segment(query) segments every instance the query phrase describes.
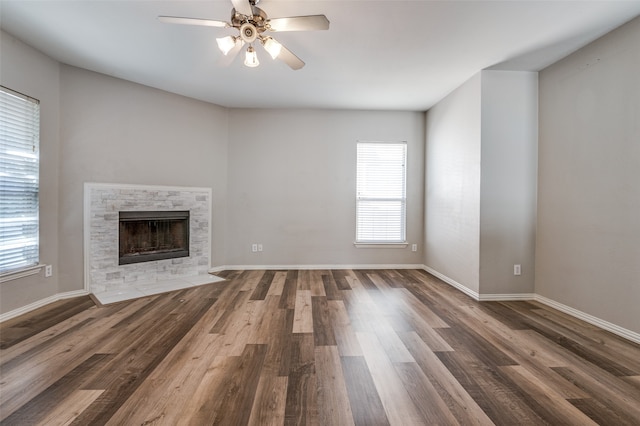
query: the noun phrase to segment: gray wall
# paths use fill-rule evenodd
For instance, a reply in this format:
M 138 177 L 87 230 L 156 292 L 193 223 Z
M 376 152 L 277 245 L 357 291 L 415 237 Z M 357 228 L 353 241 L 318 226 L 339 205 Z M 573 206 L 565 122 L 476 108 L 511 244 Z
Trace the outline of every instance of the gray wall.
M 480 171 L 481 149 L 481 76 L 477 74 L 428 111 L 426 129 L 426 167 L 425 250 L 424 265 L 475 292 L 479 292 L 480 241 Z
M 19 41 L 7 33 L 0 31 L 0 51 L 2 55 L 0 62 L 0 84 L 40 100 L 41 123 L 40 136 L 40 262 L 54 266 L 54 275 L 48 278 L 44 278 L 44 272 L 24 278 L 0 283 L 0 313 L 7 312 L 59 293 L 58 254 L 59 234 L 58 230 L 59 214 L 59 201 L 58 197 L 59 185 L 59 152 L 60 148 L 59 129 L 59 104 L 60 100 L 59 81 L 60 68 L 58 63 Z
M 426 167 L 425 265 L 434 272 L 483 296 L 494 295 L 531 294 L 534 289 L 537 141 L 537 73 L 496 71 L 481 71 L 427 112 Z M 522 276 L 514 276 L 513 264 L 521 264 Z
M 62 291 L 77 289 L 83 283 L 83 183 L 90 182 L 199 187 L 212 188 L 212 212 L 213 234 L 211 251 L 213 262 L 224 261 L 224 227 L 226 214 L 228 113 L 224 108 L 70 66 L 62 66 L 61 81 L 60 209 L 63 213 L 59 229 L 65 237 L 60 242 L 60 275 Z
M 481 146 L 480 267 L 480 291 L 483 295 L 498 294 L 530 294 L 534 291 L 535 240 L 537 176 L 538 108 L 538 74 L 533 72 L 482 71 Z M 521 276 L 515 276 L 513 272 L 514 264 L 521 264 Z
M 640 17 L 540 72 L 540 96 L 539 181 L 536 268 L 536 293 L 636 332 L 640 332 L 640 42 Z
M 423 113 L 401 112 L 303 110 L 257 110 L 237 109 L 230 112 L 229 167 L 229 219 L 227 239 L 227 259 L 229 265 L 311 265 L 422 264 L 424 124 Z M 407 188 L 407 240 L 418 245 L 420 251 L 413 253 L 409 247 L 403 249 L 355 248 L 355 196 L 356 144 L 357 140 L 394 141 L 408 141 Z M 263 244 L 263 252 L 251 252 L 251 243 Z

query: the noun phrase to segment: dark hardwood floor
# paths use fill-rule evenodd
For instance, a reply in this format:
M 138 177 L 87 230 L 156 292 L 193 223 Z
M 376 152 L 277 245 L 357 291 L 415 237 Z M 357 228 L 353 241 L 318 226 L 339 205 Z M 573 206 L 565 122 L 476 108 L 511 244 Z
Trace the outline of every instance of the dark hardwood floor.
M 0 420 L 3 425 L 213 425 L 413 425 L 492 425 L 640 425 L 640 346 L 534 302 L 477 302 L 420 270 L 291 270 L 287 271 L 224 271 L 225 282 L 99 307 L 88 297 L 62 301 L 1 324 Z

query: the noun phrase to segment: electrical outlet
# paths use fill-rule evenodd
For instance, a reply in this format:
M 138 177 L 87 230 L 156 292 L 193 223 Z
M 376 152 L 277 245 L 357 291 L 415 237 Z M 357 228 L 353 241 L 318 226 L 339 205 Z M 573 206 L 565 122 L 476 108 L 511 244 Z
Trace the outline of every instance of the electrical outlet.
M 258 252 L 262 252 L 263 250 L 263 246 L 262 244 L 258 244 L 257 248 Z
M 412 244 L 411 248 L 412 252 L 416 252 L 417 250 L 417 244 Z
M 256 243 L 252 244 L 252 252 L 257 252 L 258 250 L 258 244 L 254 244 Z
M 521 275 L 521 265 L 519 264 L 514 264 L 513 271 L 514 275 L 519 276 Z
M 45 277 L 51 277 L 53 274 L 52 265 L 46 265 L 45 268 Z

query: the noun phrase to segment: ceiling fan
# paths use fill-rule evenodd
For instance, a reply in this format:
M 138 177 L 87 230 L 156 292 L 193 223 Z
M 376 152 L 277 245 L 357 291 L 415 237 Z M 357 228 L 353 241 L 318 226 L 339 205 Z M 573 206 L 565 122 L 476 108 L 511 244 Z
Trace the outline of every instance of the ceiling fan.
M 252 44 L 257 40 L 274 59 L 279 58 L 295 71 L 301 68 L 306 64 L 293 53 L 269 35 L 264 34 L 271 32 L 323 30 L 329 29 L 329 21 L 325 15 L 319 15 L 299 16 L 270 19 L 264 11 L 255 5 L 261 0 L 231 0 L 233 7 L 231 14 L 231 22 L 194 18 L 170 16 L 159 16 L 158 19 L 162 22 L 177 24 L 195 25 L 238 29 L 240 35 L 222 37 L 216 39 L 219 48 L 223 54 L 235 56 L 245 44 L 249 45 L 246 51 L 244 64 L 249 67 L 255 67 L 259 65 L 258 57 Z

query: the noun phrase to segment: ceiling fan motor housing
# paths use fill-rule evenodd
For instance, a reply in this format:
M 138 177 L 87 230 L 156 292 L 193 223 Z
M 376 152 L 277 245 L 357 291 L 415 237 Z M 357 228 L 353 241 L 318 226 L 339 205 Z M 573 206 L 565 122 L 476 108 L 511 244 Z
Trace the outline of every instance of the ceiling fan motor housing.
M 249 44 L 253 42 L 257 38 L 258 32 L 255 26 L 252 23 L 248 22 L 243 24 L 240 28 L 240 36 L 244 42 Z
M 261 9 L 255 6 L 252 6 L 252 16 L 248 17 L 239 13 L 237 13 L 235 9 L 232 10 L 231 19 L 231 26 L 239 29 L 242 35 L 243 31 L 242 29 L 244 25 L 249 24 L 253 26 L 257 33 L 261 33 L 265 31 L 268 17 L 266 13 Z

